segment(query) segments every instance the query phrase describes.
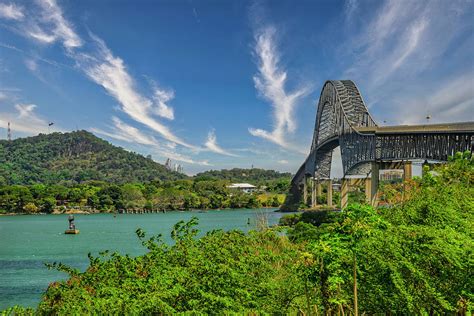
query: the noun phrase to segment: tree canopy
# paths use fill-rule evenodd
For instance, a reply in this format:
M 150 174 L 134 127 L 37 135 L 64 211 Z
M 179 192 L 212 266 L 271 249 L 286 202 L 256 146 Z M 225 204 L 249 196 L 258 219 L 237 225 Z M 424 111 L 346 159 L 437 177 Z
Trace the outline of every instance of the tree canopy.
M 106 181 L 110 183 L 120 184 L 130 182 L 138 182 L 172 180 L 187 178 L 182 174 L 168 170 L 163 165 L 136 153 L 127 151 L 120 147 L 114 146 L 86 131 L 76 131 L 68 133 L 61 133 L 41 134 L 33 137 L 19 138 L 12 141 L 0 140 L 0 185 L 29 184 L 43 183 L 48 184 L 61 184 L 68 185 L 93 180 Z

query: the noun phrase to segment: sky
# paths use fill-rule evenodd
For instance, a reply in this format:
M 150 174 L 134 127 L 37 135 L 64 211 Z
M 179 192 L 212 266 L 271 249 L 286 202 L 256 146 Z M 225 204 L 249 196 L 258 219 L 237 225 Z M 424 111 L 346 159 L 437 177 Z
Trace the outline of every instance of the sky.
M 296 172 L 310 150 L 319 95 L 326 80 L 354 80 L 378 125 L 416 124 L 435 123 L 474 120 L 474 4 L 472 0 L 322 1 L 236 1 L 66 0 L 0 0 L 0 139 L 7 138 L 6 124 L 11 123 L 14 138 L 52 132 L 64 132 L 83 129 L 126 149 L 146 155 L 161 163 L 168 158 L 183 166 L 185 173 L 194 174 L 205 170 L 254 167 Z

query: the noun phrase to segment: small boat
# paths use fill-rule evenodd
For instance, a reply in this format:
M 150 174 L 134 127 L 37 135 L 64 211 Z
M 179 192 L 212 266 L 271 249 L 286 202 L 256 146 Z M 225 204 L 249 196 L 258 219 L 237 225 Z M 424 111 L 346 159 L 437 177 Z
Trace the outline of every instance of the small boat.
M 68 218 L 69 224 L 69 230 L 68 228 L 65 232 L 65 234 L 79 234 L 80 231 L 77 229 L 76 229 L 74 221 L 74 217 L 71 213 Z

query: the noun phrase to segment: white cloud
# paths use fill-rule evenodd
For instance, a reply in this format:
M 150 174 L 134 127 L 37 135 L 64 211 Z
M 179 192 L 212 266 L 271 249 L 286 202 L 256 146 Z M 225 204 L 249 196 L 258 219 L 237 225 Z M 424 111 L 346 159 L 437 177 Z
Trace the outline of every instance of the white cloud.
M 70 49 L 82 46 L 82 40 L 75 32 L 67 20 L 63 17 L 63 13 L 61 9 L 57 4 L 55 0 L 36 0 L 42 9 L 42 14 L 39 15 L 39 23 L 34 25 L 34 29 L 28 32 L 29 35 L 37 40 L 47 43 L 51 43 L 59 39 L 67 49 Z M 43 25 L 43 28 L 39 25 Z
M 0 18 L 2 18 L 14 20 L 23 20 L 24 17 L 23 8 L 19 7 L 12 3 L 8 4 L 6 4 L 0 3 Z
M 420 41 L 429 23 L 427 19 L 421 17 L 421 19 L 412 23 L 401 37 L 399 44 L 394 48 L 392 53 L 386 53 L 386 57 L 382 62 L 378 63 L 376 68 L 373 71 L 372 81 L 376 84 L 384 83 L 391 74 L 404 66 L 411 54 L 417 51 Z
M 217 143 L 216 135 L 214 130 L 211 130 L 208 134 L 207 140 L 205 144 L 205 147 L 209 150 L 216 153 L 229 156 L 236 157 L 238 156 L 236 155 L 231 153 L 220 147 Z
M 174 156 L 177 160 L 208 165 L 206 161 L 197 162 L 187 157 L 174 152 L 176 144 L 191 149 L 195 154 L 204 149 L 190 144 L 174 134 L 171 129 L 157 120 L 157 116 L 171 120 L 175 119 L 174 110 L 168 103 L 174 98 L 174 91 L 160 88 L 156 83 L 152 81 L 153 95 L 149 97 L 139 91 L 134 79 L 130 74 L 123 60 L 112 53 L 103 40 L 90 33 L 92 47 L 96 50 L 85 50 L 82 39 L 74 31 L 72 26 L 64 17 L 61 9 L 54 0 L 37 0 L 40 11 L 28 21 L 20 25 L 19 29 L 24 35 L 44 43 L 53 43 L 59 40 L 67 50 L 67 56 L 73 59 L 76 63 L 76 67 L 85 73 L 87 77 L 97 84 L 103 87 L 108 94 L 118 101 L 121 110 L 138 123 L 142 124 L 156 132 L 167 141 L 165 146 L 159 147 L 163 154 Z M 139 130 L 115 119 L 113 133 L 95 128 L 95 132 L 124 141 L 134 139 L 140 143 L 157 145 L 156 139 L 139 134 Z M 37 74 L 38 66 L 35 59 L 26 59 L 25 64 L 33 73 Z M 221 148 L 211 142 L 210 146 L 217 152 L 227 155 L 230 155 Z
M 431 90 L 433 90 L 424 97 L 425 91 L 418 92 L 418 97 L 411 97 L 401 101 L 407 105 L 401 109 L 399 124 L 418 124 L 427 123 L 425 118 L 428 114 L 431 118 L 429 123 L 458 122 L 470 121 L 474 116 L 474 74 L 469 73 L 440 83 Z
M 287 164 L 290 162 L 287 160 L 284 159 L 276 161 L 280 164 Z
M 7 128 L 9 122 L 11 123 L 11 127 L 14 132 L 20 132 L 35 135 L 39 133 L 48 133 L 48 121 L 39 115 L 34 112 L 38 105 L 32 104 L 17 104 L 13 107 L 15 108 L 15 112 L 6 112 L 0 113 L 0 127 Z M 64 131 L 59 127 L 55 126 L 54 131 Z
M 122 59 L 113 55 L 102 40 L 92 35 L 92 37 L 99 48 L 98 53 L 94 55 L 86 54 L 76 54 L 75 57 L 78 64 L 78 68 L 82 69 L 91 80 L 100 85 L 113 97 L 119 102 L 123 111 L 136 121 L 147 126 L 160 134 L 163 138 L 189 148 L 195 148 L 195 146 L 189 144 L 177 136 L 167 127 L 153 117 L 156 110 L 151 100 L 138 92 L 135 87 L 135 82 L 128 72 Z
M 96 128 L 90 128 L 91 131 L 97 134 L 102 135 L 118 140 L 130 143 L 139 144 L 148 146 L 146 151 L 153 151 L 153 155 L 156 156 L 164 157 L 191 164 L 203 165 L 208 166 L 210 162 L 195 160 L 188 156 L 178 153 L 171 147 L 166 145 L 164 147 L 153 137 L 142 132 L 138 129 L 125 123 L 116 117 L 113 117 L 112 120 L 114 124 L 111 131 L 106 131 Z
M 350 33 L 350 37 L 341 46 L 342 56 L 338 56 L 340 60 L 352 62 L 341 77 L 353 80 L 358 84 L 373 115 L 381 121 L 387 121 L 391 124 L 410 123 L 426 123 L 425 116 L 431 114 L 433 122 L 452 121 L 456 118 L 462 120 L 472 116 L 472 103 L 469 99 L 474 85 L 471 78 L 466 78 L 465 71 L 459 66 L 470 62 L 467 56 L 472 56 L 472 45 L 464 45 L 472 42 L 473 23 L 469 13 L 474 9 L 472 1 L 428 1 L 392 0 L 382 3 L 379 9 L 372 14 L 364 15 L 365 20 L 358 31 Z M 451 85 L 445 78 L 452 78 L 458 85 Z M 434 100 L 434 95 L 438 101 L 446 99 L 453 103 L 443 102 L 442 107 L 440 102 Z M 465 81 L 455 79 L 464 77 Z M 456 100 L 462 99 L 463 103 Z
M 287 77 L 286 71 L 282 70 L 279 64 L 279 55 L 276 48 L 275 39 L 275 35 L 276 31 L 274 27 L 266 27 L 257 32 L 255 38 L 256 40 L 255 53 L 258 59 L 258 74 L 253 77 L 256 89 L 263 98 L 270 102 L 273 108 L 274 129 L 270 132 L 262 129 L 249 128 L 249 131 L 252 135 L 263 138 L 288 149 L 292 146 L 286 142 L 286 134 L 295 132 L 296 124 L 294 116 L 294 110 L 299 99 L 311 91 L 308 87 L 299 88 L 289 94 L 285 88 Z
M 46 44 L 50 44 L 56 41 L 56 37 L 52 34 L 48 34 L 42 30 L 39 26 L 36 25 L 31 27 L 33 28 L 27 32 L 27 35 L 34 39 L 38 41 Z
M 157 108 L 155 109 L 155 113 L 160 116 L 167 119 L 172 120 L 174 120 L 174 112 L 173 108 L 167 105 L 167 102 L 173 99 L 174 97 L 174 92 L 172 91 L 160 89 L 156 85 L 155 88 L 153 99 L 157 105 Z

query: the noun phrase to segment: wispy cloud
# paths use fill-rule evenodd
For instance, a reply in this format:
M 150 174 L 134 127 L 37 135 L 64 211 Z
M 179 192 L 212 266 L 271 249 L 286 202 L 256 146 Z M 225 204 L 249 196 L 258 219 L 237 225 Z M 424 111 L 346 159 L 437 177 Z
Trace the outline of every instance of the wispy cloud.
M 0 127 L 7 128 L 9 122 L 11 123 L 11 127 L 14 131 L 29 134 L 48 133 L 48 121 L 41 116 L 36 113 L 37 105 L 33 104 L 17 104 L 14 106 L 15 112 L 4 112 L 0 113 Z M 55 131 L 62 131 L 63 129 L 59 127 L 55 126 Z
M 216 153 L 220 154 L 234 157 L 238 157 L 237 155 L 233 154 L 219 146 L 217 143 L 216 135 L 214 130 L 211 130 L 208 134 L 207 140 L 205 144 L 205 147 L 209 150 Z
M 42 8 L 41 14 L 37 15 L 37 21 L 32 21 L 29 30 L 27 30 L 27 34 L 31 37 L 41 42 L 48 43 L 52 43 L 58 40 L 62 42 L 65 48 L 70 49 L 82 46 L 83 42 L 73 29 L 69 22 L 64 18 L 62 10 L 57 4 L 55 0 L 37 0 L 38 5 Z
M 407 105 L 399 110 L 401 112 L 399 124 L 415 124 L 426 123 L 425 117 L 429 115 L 431 123 L 437 123 L 458 121 L 460 122 L 472 120 L 474 116 L 474 73 L 467 73 L 453 79 L 449 78 L 430 89 L 431 91 L 418 91 L 418 97 L 408 96 L 402 102 Z
M 358 1 L 356 0 L 347 0 L 345 3 L 344 8 L 346 19 L 346 21 L 350 24 L 352 23 L 353 17 L 358 8 Z
M 117 117 L 112 117 L 113 126 L 109 132 L 98 128 L 91 128 L 90 130 L 94 133 L 129 143 L 139 144 L 148 146 L 147 151 L 152 152 L 156 156 L 164 157 L 191 164 L 205 165 L 209 165 L 209 161 L 201 161 L 193 159 L 186 155 L 176 152 L 174 147 L 166 145 L 164 147 L 157 139 L 150 135 L 146 134 L 134 127 L 125 123 Z
M 171 120 L 174 120 L 174 110 L 170 105 L 166 104 L 174 98 L 174 91 L 161 89 L 155 84 L 154 85 L 154 92 L 153 99 L 158 107 L 155 109 L 155 113 L 161 117 Z
M 77 68 L 84 72 L 91 80 L 104 88 L 106 92 L 118 101 L 122 110 L 133 119 L 157 132 L 167 140 L 189 148 L 197 148 L 175 135 L 171 130 L 156 119 L 154 115 L 160 116 L 171 120 L 175 118 L 173 108 L 167 104 L 174 96 L 174 92 L 162 89 L 155 85 L 153 96 L 149 98 L 138 91 L 135 81 L 128 71 L 123 60 L 111 52 L 103 40 L 90 33 L 92 44 L 96 47 L 95 51 L 77 50 L 83 46 L 83 41 L 73 29 L 72 25 L 64 18 L 62 10 L 54 0 L 38 0 L 38 4 L 41 9 L 37 19 L 25 28 L 26 35 L 44 43 L 52 43 L 59 40 L 67 50 L 67 54 L 76 62 Z
M 135 81 L 129 73 L 122 59 L 113 55 L 102 40 L 95 36 L 91 35 L 98 48 L 97 54 L 84 53 L 75 55 L 78 66 L 93 81 L 104 88 L 108 94 L 115 98 L 119 103 L 123 112 L 127 114 L 133 119 L 157 132 L 164 138 L 169 141 L 174 142 L 188 148 L 194 148 L 196 147 L 186 142 L 177 136 L 167 127 L 153 117 L 153 114 L 160 112 L 160 103 L 155 107 L 153 101 L 137 91 Z M 165 102 L 171 99 L 171 95 L 160 90 L 158 94 L 159 102 L 161 102 L 161 110 L 165 109 L 169 110 Z M 165 113 L 161 113 L 170 116 L 170 112 Z
M 429 23 L 430 22 L 426 14 L 424 3 L 413 1 L 390 1 L 384 3 L 375 15 L 368 21 L 359 34 L 351 37 L 349 41 L 345 43 L 345 47 L 349 47 L 351 52 L 355 50 L 357 53 L 355 61 L 350 68 L 346 70 L 344 77 L 351 77 L 358 76 L 368 78 L 371 86 L 379 86 L 383 84 L 395 70 L 402 69 L 409 60 L 408 58 L 416 51 L 421 38 Z M 416 18 L 412 17 L 414 12 L 416 12 Z M 346 15 L 352 14 L 346 11 Z
M 456 103 L 456 97 L 464 98 L 469 96 L 469 85 L 473 86 L 472 78 L 466 79 L 466 69 L 458 66 L 469 61 L 453 55 L 467 42 L 472 42 L 473 23 L 470 16 L 474 6 L 472 1 L 427 1 L 389 0 L 382 3 L 373 13 L 364 15 L 364 23 L 353 29 L 346 41 L 342 41 L 339 59 L 351 62 L 340 77 L 354 80 L 362 88 L 362 92 L 373 114 L 390 124 L 407 123 L 421 123 L 428 113 L 437 114 L 438 119 L 453 121 L 455 117 L 468 117 L 471 112 L 464 102 Z M 438 101 L 433 100 L 434 94 L 438 100 L 450 99 L 454 104 L 444 103 L 445 108 L 437 108 Z M 457 82 L 458 86 L 451 86 L 452 90 L 445 90 L 444 86 L 450 86 L 446 79 Z M 463 51 L 473 53 L 471 45 L 464 45 Z M 439 95 L 440 89 L 445 94 Z M 441 113 L 451 113 L 445 116 Z
M 23 8 L 16 5 L 12 3 L 8 4 L 0 3 L 0 17 L 3 18 L 13 20 L 23 20 L 24 18 Z
M 114 125 L 114 132 L 112 133 L 100 130 L 101 129 L 93 128 L 91 129 L 93 132 L 111 137 L 120 140 L 133 143 L 134 142 L 141 144 L 148 145 L 159 146 L 158 141 L 151 136 L 146 135 L 136 128 L 125 123 L 118 118 L 113 116 L 112 120 Z
M 288 133 L 293 133 L 296 128 L 296 124 L 294 116 L 294 110 L 300 98 L 306 95 L 310 92 L 310 88 L 306 86 L 295 90 L 292 92 L 287 92 L 285 86 L 287 79 L 287 73 L 280 65 L 280 59 L 275 42 L 276 30 L 274 27 L 265 27 L 257 31 L 255 35 L 255 46 L 254 51 L 258 61 L 258 72 L 254 77 L 255 88 L 262 97 L 271 103 L 273 110 L 274 129 L 271 131 L 261 129 L 249 128 L 249 131 L 252 135 L 263 138 L 283 147 L 288 148 L 293 147 L 287 142 L 286 137 Z

